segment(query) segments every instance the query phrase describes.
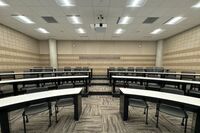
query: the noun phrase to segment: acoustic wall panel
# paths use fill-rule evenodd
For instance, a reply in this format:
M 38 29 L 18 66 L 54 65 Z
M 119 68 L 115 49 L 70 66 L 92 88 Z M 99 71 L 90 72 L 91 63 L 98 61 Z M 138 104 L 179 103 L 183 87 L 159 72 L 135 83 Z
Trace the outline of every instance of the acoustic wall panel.
M 58 64 L 60 68 L 67 66 L 74 67 L 82 66 L 83 67 L 89 67 L 93 68 L 94 75 L 95 74 L 106 74 L 106 71 L 108 67 L 127 67 L 142 66 L 146 67 L 151 66 L 155 66 L 155 59 L 156 43 L 154 42 L 136 42 L 138 41 L 133 42 L 117 41 L 119 42 L 113 41 L 57 41 L 58 55 Z
M 164 67 L 175 70 L 176 71 L 193 71 L 200 72 L 200 26 L 198 26 L 186 31 L 173 37 L 171 37 L 165 40 L 164 44 L 164 48 L 163 63 Z
M 40 48 L 38 42 L 38 40 L 32 38 L 24 34 L 14 30 L 10 28 L 0 24 L 0 71 L 6 71 L 10 70 L 19 71 L 23 71 L 28 68 L 36 66 L 40 66 L 40 57 L 39 52 Z

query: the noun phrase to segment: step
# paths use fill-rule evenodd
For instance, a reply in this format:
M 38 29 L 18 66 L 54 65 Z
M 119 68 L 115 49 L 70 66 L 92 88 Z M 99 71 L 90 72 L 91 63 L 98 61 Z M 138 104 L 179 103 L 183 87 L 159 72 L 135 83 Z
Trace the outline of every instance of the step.
M 93 83 L 92 81 L 91 85 L 109 85 L 109 83 Z
M 112 95 L 112 92 L 98 92 L 94 91 L 96 92 L 89 92 L 89 95 Z
M 107 80 L 108 79 L 106 75 L 93 75 L 92 80 Z

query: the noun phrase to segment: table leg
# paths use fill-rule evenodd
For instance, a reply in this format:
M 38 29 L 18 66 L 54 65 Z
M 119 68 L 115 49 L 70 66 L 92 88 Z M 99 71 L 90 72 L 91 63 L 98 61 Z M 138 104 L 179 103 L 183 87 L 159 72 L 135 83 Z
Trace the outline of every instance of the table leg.
M 88 79 L 85 79 L 85 92 L 87 96 L 88 93 Z
M 81 94 L 77 94 L 79 95 L 75 95 L 74 98 L 74 118 L 77 122 L 79 120 L 82 110 L 82 99 Z
M 123 120 L 126 121 L 128 120 L 128 97 L 125 95 L 124 94 L 120 94 L 120 113 Z
M 184 92 L 185 95 L 187 93 L 186 90 L 187 92 L 186 87 L 187 85 L 183 83 L 182 85 L 182 89 Z
M 110 87 L 112 84 L 112 75 L 110 71 L 109 73 L 109 81 Z
M 200 133 L 200 109 L 198 112 L 193 114 L 192 127 L 192 133 Z
M 13 86 L 13 92 L 15 96 L 18 95 L 18 84 L 14 83 Z
M 113 84 L 112 93 L 115 94 L 116 93 L 115 88 L 116 81 L 113 77 Z
M 10 133 L 9 121 L 8 112 L 5 110 L 1 111 L 0 112 L 0 117 L 1 131 L 3 133 Z

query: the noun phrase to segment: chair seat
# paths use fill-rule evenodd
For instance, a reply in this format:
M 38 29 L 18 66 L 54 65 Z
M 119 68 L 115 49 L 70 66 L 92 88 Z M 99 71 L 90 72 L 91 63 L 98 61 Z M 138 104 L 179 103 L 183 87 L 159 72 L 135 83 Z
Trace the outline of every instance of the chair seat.
M 129 101 L 129 105 L 135 107 L 139 107 L 144 108 L 148 105 L 147 104 L 143 99 L 138 99 L 130 98 Z
M 65 84 L 65 83 L 60 85 L 59 84 L 58 89 L 62 89 L 73 88 L 75 86 L 71 83 L 67 83 Z
M 43 102 L 45 103 L 34 104 L 29 106 L 24 109 L 26 115 L 31 115 L 46 111 L 47 110 L 49 109 L 49 103 L 47 102 Z
M 173 115 L 174 116 L 183 118 L 184 116 L 186 119 L 187 115 L 186 113 L 182 108 L 168 105 L 164 104 L 160 104 L 160 108 L 159 109 L 160 111 L 170 115 Z
M 65 99 L 60 99 L 57 101 L 56 102 L 56 106 L 60 107 L 69 106 L 73 105 L 73 98 L 63 98 Z
M 75 82 L 75 86 L 82 86 L 86 83 L 83 82 Z
M 148 83 L 147 89 L 158 91 L 160 91 L 160 85 L 159 85 L 156 83 Z

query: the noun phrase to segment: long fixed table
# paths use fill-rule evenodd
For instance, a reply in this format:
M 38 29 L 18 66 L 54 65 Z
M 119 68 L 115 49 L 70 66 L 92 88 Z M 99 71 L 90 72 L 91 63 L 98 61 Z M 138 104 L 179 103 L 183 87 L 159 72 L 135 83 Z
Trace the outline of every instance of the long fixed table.
M 88 71 L 54 71 L 44 72 L 46 71 L 42 72 L 23 72 L 7 73 L 0 73 L 0 79 L 1 81 L 1 77 L 4 76 L 13 76 L 14 78 L 18 75 L 36 75 L 38 77 L 44 77 L 45 74 L 51 74 L 51 76 L 59 76 L 61 74 L 67 75 L 70 74 L 73 76 L 73 75 L 78 73 L 79 74 L 81 75 L 79 76 L 86 75 L 89 77 L 89 84 L 91 80 L 93 75 L 92 69 Z
M 187 96 L 175 94 L 173 94 L 162 92 L 148 90 L 144 90 L 128 88 L 120 88 L 121 93 L 120 98 L 120 113 L 124 121 L 128 120 L 128 110 L 129 102 L 128 102 L 130 97 L 144 98 L 148 101 L 154 101 L 161 100 L 165 102 L 172 102 L 180 104 L 184 106 L 186 110 L 194 112 L 193 118 L 192 129 L 194 133 L 200 133 L 200 99 L 198 98 Z
M 166 75 L 170 75 L 183 76 L 192 76 L 196 77 L 198 76 L 199 78 L 200 74 L 194 73 L 178 73 L 164 72 L 143 72 L 129 71 L 109 71 L 108 73 L 108 77 L 111 85 L 112 77 L 112 76 L 117 75 L 115 76 L 120 76 L 117 74 L 121 73 L 119 74 L 125 74 L 123 75 L 128 76 L 130 74 L 139 74 L 139 75 L 144 77 L 148 77 L 148 75 L 157 75 L 162 78 L 165 78 Z
M 161 84 L 174 83 L 181 84 L 182 86 L 182 88 L 184 91 L 186 95 L 186 86 L 189 85 L 200 85 L 200 81 L 194 81 L 184 80 L 174 79 L 158 78 L 145 77 L 133 76 L 112 76 L 113 84 L 112 93 L 114 94 L 116 93 L 115 88 L 117 79 L 118 80 L 123 81 L 132 81 L 138 80 L 143 82 L 144 81 L 157 83 Z M 125 86 L 125 82 L 124 83 Z
M 84 84 L 85 88 L 85 92 L 84 92 L 87 96 L 88 92 L 88 76 L 58 76 L 56 77 L 50 77 L 34 78 L 18 79 L 10 80 L 6 80 L 0 81 L 0 85 L 5 84 L 9 84 L 13 85 L 13 91 L 14 95 L 18 95 L 19 89 L 18 90 L 18 85 L 23 84 L 36 84 L 50 82 L 57 82 L 59 85 L 61 81 L 78 81 L 83 80 L 85 85 Z
M 72 97 L 74 100 L 74 119 L 78 121 L 82 111 L 82 107 L 81 92 L 82 88 L 72 88 L 70 89 L 55 90 L 40 92 L 34 93 L 16 96 L 8 97 L 0 99 L 0 116 L 1 132 L 4 133 L 10 133 L 10 129 L 9 122 L 8 113 L 11 111 L 26 107 L 26 106 L 31 104 L 32 103 L 37 103 L 45 101 L 54 101 L 58 99 L 59 98 L 63 98 Z

